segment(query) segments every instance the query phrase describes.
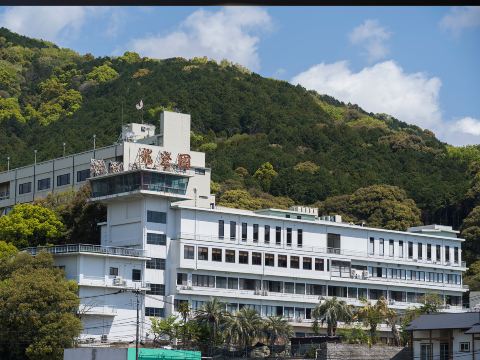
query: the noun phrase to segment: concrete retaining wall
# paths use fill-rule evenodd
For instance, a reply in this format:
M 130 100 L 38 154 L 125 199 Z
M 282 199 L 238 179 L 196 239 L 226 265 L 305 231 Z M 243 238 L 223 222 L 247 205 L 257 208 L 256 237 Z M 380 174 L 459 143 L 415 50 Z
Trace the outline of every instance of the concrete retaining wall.
M 371 347 L 365 345 L 338 343 L 322 343 L 318 351 L 318 360 L 366 360 L 364 359 L 373 360 L 411 360 L 408 349 L 401 347 L 396 347 L 376 345 Z

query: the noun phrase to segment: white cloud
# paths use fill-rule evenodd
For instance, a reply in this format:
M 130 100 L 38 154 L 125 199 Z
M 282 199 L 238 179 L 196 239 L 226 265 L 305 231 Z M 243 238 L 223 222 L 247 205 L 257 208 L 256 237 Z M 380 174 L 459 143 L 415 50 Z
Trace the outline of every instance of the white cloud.
M 387 56 L 389 51 L 386 42 L 390 38 L 391 34 L 375 20 L 368 19 L 362 24 L 353 29 L 349 35 L 350 43 L 364 47 L 369 62 L 374 62 L 384 58 Z
M 369 112 L 388 113 L 401 120 L 424 127 L 433 127 L 441 121 L 441 113 L 438 99 L 441 82 L 438 77 L 429 77 L 423 73 L 406 73 L 399 65 L 392 61 L 385 61 L 363 69 L 355 73 L 350 70 L 345 60 L 330 64 L 321 63 L 299 74 L 292 79 L 292 83 L 301 85 L 309 89 L 313 89 L 320 93 L 333 96 L 345 102 L 356 103 Z
M 470 6 L 465 7 L 454 7 L 450 9 L 449 13 L 442 18 L 440 22 L 440 26 L 444 29 L 450 31 L 455 35 L 459 35 L 463 29 L 478 27 L 480 26 L 480 7 Z
M 227 59 L 257 70 L 261 66 L 258 53 L 259 31 L 271 29 L 271 19 L 267 12 L 261 8 L 241 7 L 227 7 L 215 12 L 202 10 L 195 11 L 182 22 L 177 30 L 165 35 L 157 35 L 134 39 L 129 46 L 142 55 L 157 58 L 164 58 L 181 56 L 188 58 L 199 56 L 206 56 L 218 60 Z

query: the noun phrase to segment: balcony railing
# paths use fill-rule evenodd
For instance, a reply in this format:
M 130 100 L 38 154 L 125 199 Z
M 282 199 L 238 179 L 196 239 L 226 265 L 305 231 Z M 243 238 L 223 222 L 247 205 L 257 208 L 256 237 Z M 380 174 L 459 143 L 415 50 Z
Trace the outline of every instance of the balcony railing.
M 32 255 L 36 255 L 42 251 L 45 251 L 52 254 L 79 253 L 90 253 L 110 255 L 124 256 L 139 257 L 145 257 L 145 251 L 143 250 L 121 247 L 112 247 L 96 245 L 84 244 L 71 244 L 67 245 L 46 246 L 34 247 L 30 247 L 23 250 Z
M 120 288 L 127 289 L 150 290 L 150 283 L 143 281 L 135 281 L 118 276 L 114 277 L 104 276 L 90 276 L 82 275 L 81 277 L 77 277 L 73 279 L 79 283 L 79 285 L 88 286 L 102 286 Z
M 0 192 L 0 201 L 9 199 L 10 198 L 10 194 L 9 191 L 2 191 L 4 192 Z
M 439 265 L 458 267 L 466 267 L 466 261 L 456 262 L 451 262 L 422 259 L 384 255 L 370 254 L 366 252 L 336 248 L 329 248 L 309 247 L 304 246 L 300 247 L 296 247 L 297 251 L 310 252 L 322 254 L 332 254 L 350 257 L 362 258 L 362 260 L 369 260 L 371 259 L 375 261 L 383 260 L 400 261 L 424 264 Z M 219 242 L 232 243 L 237 242 L 243 246 L 270 249 L 274 248 L 281 249 L 292 249 L 292 246 L 288 246 L 284 244 L 276 244 L 274 236 L 270 243 L 266 244 L 262 241 L 254 241 L 251 239 L 241 239 L 238 237 L 232 239 L 227 235 L 223 238 L 216 236 L 188 233 L 181 232 L 179 238 L 185 240 L 197 240 L 211 242 Z

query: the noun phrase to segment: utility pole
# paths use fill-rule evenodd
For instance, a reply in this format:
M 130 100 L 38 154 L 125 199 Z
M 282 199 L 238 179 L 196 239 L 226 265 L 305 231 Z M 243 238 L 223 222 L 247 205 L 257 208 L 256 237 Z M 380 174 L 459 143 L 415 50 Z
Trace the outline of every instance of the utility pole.
M 135 351 L 136 355 L 135 359 L 138 360 L 139 350 L 139 290 L 137 290 L 135 291 L 136 299 L 136 337 L 135 346 L 136 350 Z

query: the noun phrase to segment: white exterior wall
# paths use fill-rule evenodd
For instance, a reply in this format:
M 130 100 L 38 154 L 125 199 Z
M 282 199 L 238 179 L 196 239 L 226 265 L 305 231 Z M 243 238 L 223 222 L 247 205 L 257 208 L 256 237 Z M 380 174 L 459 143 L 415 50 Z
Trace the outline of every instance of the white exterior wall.
M 480 357 L 479 353 L 480 347 L 480 338 L 477 333 L 474 337 L 470 334 L 465 334 L 464 332 L 469 329 L 452 329 L 451 335 L 453 336 L 451 344 L 454 346 L 450 350 L 450 354 L 453 354 L 453 359 L 479 359 Z M 433 355 L 433 359 L 440 359 L 440 343 L 450 343 L 448 339 L 450 335 L 450 329 L 444 330 L 431 330 L 432 342 L 431 340 Z M 420 355 L 422 351 L 420 351 L 422 344 L 430 344 L 429 338 L 430 334 L 430 330 L 425 330 L 421 331 L 414 331 L 413 334 L 414 340 L 413 345 L 414 359 L 421 359 Z M 460 352 L 460 343 L 464 342 L 470 343 L 470 352 Z M 443 337 L 442 341 L 434 338 Z

